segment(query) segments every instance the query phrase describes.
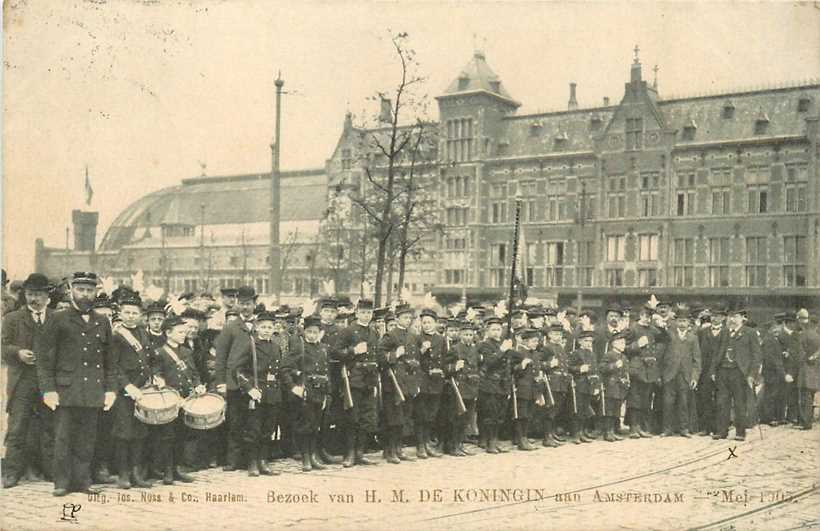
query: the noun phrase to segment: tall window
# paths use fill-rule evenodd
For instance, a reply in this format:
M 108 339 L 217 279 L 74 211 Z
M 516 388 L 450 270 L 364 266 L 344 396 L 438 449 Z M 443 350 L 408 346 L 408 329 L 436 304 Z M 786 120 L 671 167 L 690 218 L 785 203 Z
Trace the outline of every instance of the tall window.
M 639 244 L 639 261 L 645 262 L 652 261 L 657 261 L 658 247 L 658 234 L 641 234 L 638 236 Z
M 625 236 L 621 235 L 612 235 L 606 237 L 607 251 L 607 262 L 620 262 L 624 261 L 625 253 Z
M 342 170 L 351 170 L 351 149 L 342 149 L 341 158 Z
M 558 287 L 563 285 L 564 248 L 564 242 L 551 242 L 546 244 L 545 255 L 545 286 Z
M 690 287 L 694 285 L 694 239 L 689 238 L 685 239 L 674 239 L 674 246 L 673 269 L 675 287 Z
M 545 209 L 545 218 L 549 221 L 557 221 L 566 219 L 566 202 L 565 198 L 566 188 L 566 181 L 552 181 L 548 183 L 548 194 Z
M 524 278 L 527 286 L 532 288 L 535 284 L 535 267 L 537 260 L 537 254 L 536 256 L 537 249 L 535 243 L 527 243 L 525 251 L 526 255 L 526 268 Z
M 766 268 L 767 258 L 766 237 L 746 237 L 746 285 L 751 287 L 756 286 L 766 286 Z
M 533 222 L 537 220 L 536 199 L 536 184 L 533 180 L 527 182 L 523 182 L 519 185 L 522 198 L 521 220 L 525 222 Z
M 507 257 L 506 256 L 506 244 L 500 243 L 502 244 L 491 244 L 490 269 L 490 283 L 492 287 L 501 287 L 505 286 L 505 274 Z
M 447 225 L 452 226 L 456 226 L 465 225 L 467 221 L 467 208 L 450 207 L 446 209 L 446 217 Z
M 709 239 L 709 285 L 712 287 L 725 287 L 729 286 L 729 237 L 716 237 Z
M 445 284 L 464 284 L 464 269 L 446 269 L 445 272 Z
M 677 172 L 677 184 L 676 207 L 676 212 L 678 216 L 686 216 L 695 214 L 695 171 Z
M 640 268 L 638 271 L 638 279 L 639 287 L 653 287 L 657 286 L 657 270 L 654 268 Z
M 452 176 L 447 178 L 447 196 L 450 198 L 457 198 L 469 196 L 471 192 L 470 189 L 470 176 Z
M 659 212 L 659 172 L 643 172 L 641 175 L 641 190 L 640 194 L 641 202 L 641 213 L 642 217 L 657 216 Z
M 466 118 L 464 119 L 455 119 L 447 121 L 447 152 L 449 161 L 459 162 L 472 160 L 473 150 L 473 120 Z
M 493 223 L 504 223 L 508 222 L 507 207 L 507 186 L 504 184 L 493 184 L 490 189 L 490 221 Z
M 730 202 L 730 188 L 732 181 L 732 172 L 731 168 L 713 168 L 710 175 L 711 193 L 711 213 L 714 215 L 727 215 L 731 213 Z
M 786 168 L 786 201 L 785 208 L 786 212 L 805 212 L 807 209 L 807 164 L 789 164 Z
M 590 185 L 582 185 L 578 200 L 578 221 L 594 219 L 595 217 L 595 194 L 589 191 L 594 188 Z
M 595 262 L 594 253 L 594 241 L 577 241 L 578 252 L 577 277 L 577 286 L 592 286 L 593 271 Z
M 627 150 L 640 150 L 642 147 L 642 131 L 643 129 L 642 118 L 638 117 L 639 118 L 627 118 L 625 125 L 625 136 L 626 144 L 625 146 Z
M 783 277 L 785 287 L 799 287 L 806 286 L 806 261 L 807 253 L 805 236 L 784 236 L 784 272 Z
M 604 271 L 606 272 L 607 285 L 610 287 L 618 287 L 623 286 L 623 269 L 619 268 L 608 268 Z
M 625 199 L 626 177 L 622 175 L 610 176 L 608 179 L 607 193 L 608 215 L 609 218 L 620 218 L 625 217 Z
M 748 212 L 754 214 L 768 212 L 768 185 L 756 185 L 752 186 L 748 186 Z

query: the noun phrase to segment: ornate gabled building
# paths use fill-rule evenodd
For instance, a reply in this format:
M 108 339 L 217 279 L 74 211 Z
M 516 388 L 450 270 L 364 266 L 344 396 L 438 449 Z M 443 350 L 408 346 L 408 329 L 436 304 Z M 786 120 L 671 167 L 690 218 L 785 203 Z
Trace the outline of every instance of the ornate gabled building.
M 413 265 L 420 270 L 405 285 L 418 291 L 430 289 L 440 300 L 500 298 L 508 286 L 516 198 L 521 199 L 521 265 L 530 296 L 568 302 L 582 296 L 591 305 L 611 299 L 644 300 L 651 294 L 707 302 L 734 297 L 751 304 L 785 305 L 797 301 L 815 304 L 820 291 L 818 244 L 818 102 L 820 87 L 817 82 L 704 96 L 662 99 L 656 84 L 644 80 L 637 52 L 620 103 L 580 108 L 573 82 L 566 111 L 517 115 L 520 104 L 508 92 L 479 51 L 437 100 L 439 107 L 437 166 L 440 216 L 446 226 L 431 259 Z M 348 118 L 340 141 L 326 167 L 329 182 L 360 182 L 356 136 Z

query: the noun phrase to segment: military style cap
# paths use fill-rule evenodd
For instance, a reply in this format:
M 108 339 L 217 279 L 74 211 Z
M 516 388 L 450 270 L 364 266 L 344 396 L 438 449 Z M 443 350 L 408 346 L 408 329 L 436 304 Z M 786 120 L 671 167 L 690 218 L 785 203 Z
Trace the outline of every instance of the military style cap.
M 612 312 L 616 313 L 620 315 L 623 315 L 623 311 L 622 307 L 616 304 L 611 304 L 607 307 L 606 312 L 608 313 Z
M 304 318 L 304 328 L 306 329 L 313 326 L 317 327 L 321 327 L 321 317 L 311 315 Z
M 222 288 L 221 287 L 220 292 L 223 296 L 230 297 L 237 296 L 238 290 L 235 288 Z
M 119 306 L 122 307 L 128 305 L 137 307 L 141 309 L 142 307 L 142 301 L 138 294 L 131 294 L 120 298 L 119 302 Z
M 536 328 L 530 327 L 526 327 L 516 333 L 521 335 L 522 339 L 527 339 L 536 338 L 540 336 L 540 331 Z
M 237 291 L 237 297 L 242 300 L 252 299 L 256 299 L 256 293 L 253 287 L 249 286 L 241 286 Z
M 410 305 L 406 303 L 402 303 L 398 305 L 397 305 L 394 311 L 396 317 L 406 313 L 414 313 L 414 311 Z
M 159 301 L 155 301 L 148 305 L 145 311 L 148 316 L 159 313 L 160 314 L 165 315 L 166 311 L 163 303 Z
M 337 301 L 333 298 L 328 297 L 320 299 L 318 306 L 320 310 L 326 308 L 337 309 Z
M 358 301 L 356 305 L 357 309 L 373 309 L 374 307 L 374 303 L 372 299 L 364 298 L 363 298 Z
M 98 282 L 98 278 L 96 274 L 92 272 L 74 272 L 71 279 L 71 284 L 86 284 L 96 286 Z
M 186 292 L 181 294 L 178 298 L 179 301 L 183 301 L 185 300 L 189 301 L 193 300 L 194 296 L 193 292 Z
M 489 326 L 494 324 L 498 324 L 501 325 L 502 323 L 501 319 L 496 316 L 491 316 L 484 320 L 484 326 Z
M 632 338 L 632 331 L 628 329 L 625 329 L 613 335 L 610 339 L 610 344 L 616 340 L 621 339 L 628 341 Z
M 109 298 L 105 293 L 100 293 L 96 298 L 93 304 L 93 308 L 113 308 L 112 302 Z
M 581 310 L 581 311 L 578 315 L 578 317 L 588 316 L 590 319 L 594 319 L 596 315 L 593 309 L 585 308 Z
M 205 313 L 200 310 L 193 308 L 187 308 L 181 313 L 180 317 L 184 319 L 206 320 L 207 317 Z
M 381 307 L 379 308 L 375 308 L 373 314 L 373 318 L 378 321 L 380 320 L 384 320 L 389 310 L 389 308 L 385 307 Z M 371 303 L 372 305 L 372 300 Z
M 429 308 L 424 308 L 420 313 L 420 317 L 430 317 L 438 321 L 439 317 L 437 314 L 433 309 Z M 398 307 L 397 309 L 397 315 L 398 313 Z
M 258 314 L 256 318 L 256 322 L 269 321 L 274 321 L 280 318 L 278 315 L 268 311 L 263 311 Z
M 548 331 L 551 332 L 564 332 L 564 329 L 562 325 L 558 323 L 554 323 L 549 327 Z
M 578 340 L 590 338 L 591 339 L 595 337 L 595 332 L 590 330 L 584 330 L 586 331 L 581 331 L 578 335 Z
M 177 326 L 182 325 L 186 325 L 185 321 L 180 317 L 174 316 L 166 318 L 162 325 L 162 330 L 165 331 L 169 330 Z

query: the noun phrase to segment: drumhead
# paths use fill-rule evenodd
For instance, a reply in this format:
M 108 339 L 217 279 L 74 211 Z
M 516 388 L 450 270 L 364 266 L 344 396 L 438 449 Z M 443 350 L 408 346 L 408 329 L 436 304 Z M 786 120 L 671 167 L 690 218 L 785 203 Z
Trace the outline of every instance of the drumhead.
M 204 415 L 220 411 L 224 408 L 224 400 L 221 396 L 212 394 L 207 394 L 190 400 L 184 405 L 183 409 L 187 412 L 198 415 Z
M 163 390 L 161 391 L 144 393 L 138 404 L 147 409 L 163 409 L 174 406 L 179 400 L 179 394 L 172 390 Z

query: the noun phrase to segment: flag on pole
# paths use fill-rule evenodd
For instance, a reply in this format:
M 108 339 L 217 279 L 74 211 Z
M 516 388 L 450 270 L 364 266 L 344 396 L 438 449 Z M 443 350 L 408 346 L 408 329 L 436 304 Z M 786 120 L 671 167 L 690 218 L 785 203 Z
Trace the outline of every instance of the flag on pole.
M 85 181 L 84 185 L 85 197 L 86 206 L 90 206 L 91 201 L 93 196 L 93 189 L 91 185 L 88 170 L 88 165 L 85 168 Z

